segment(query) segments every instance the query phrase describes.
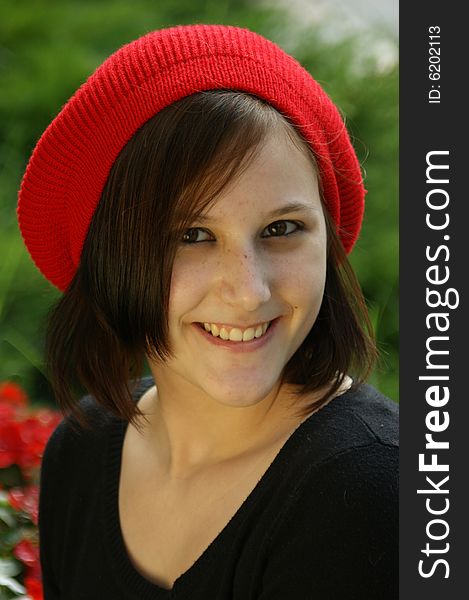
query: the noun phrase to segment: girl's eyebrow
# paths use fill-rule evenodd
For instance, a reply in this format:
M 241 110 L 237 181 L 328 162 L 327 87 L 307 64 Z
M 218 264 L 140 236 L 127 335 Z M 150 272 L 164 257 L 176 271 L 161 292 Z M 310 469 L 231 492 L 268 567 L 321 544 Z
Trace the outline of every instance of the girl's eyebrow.
M 319 209 L 316 207 L 309 204 L 298 202 L 293 202 L 281 206 L 263 215 L 266 219 L 278 217 L 289 213 L 296 212 L 304 211 L 311 212 L 317 212 Z M 219 220 L 206 214 L 202 214 L 197 217 L 196 222 L 204 223 L 211 222 L 215 223 Z

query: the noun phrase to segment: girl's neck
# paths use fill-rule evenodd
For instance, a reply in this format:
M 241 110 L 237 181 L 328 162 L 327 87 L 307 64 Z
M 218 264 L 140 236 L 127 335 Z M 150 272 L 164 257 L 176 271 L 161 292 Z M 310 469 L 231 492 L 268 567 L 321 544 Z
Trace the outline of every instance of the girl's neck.
M 190 478 L 193 474 L 215 466 L 239 460 L 246 456 L 255 455 L 277 443 L 315 411 L 311 410 L 308 415 L 302 417 L 297 414 L 299 404 L 310 405 L 318 395 L 299 398 L 292 393 L 292 386 L 284 385 L 256 404 L 248 407 L 235 407 L 223 405 L 212 400 L 211 404 L 196 398 L 184 396 L 181 390 L 171 392 L 158 382 L 158 389 L 155 385 L 147 391 L 137 403 L 148 420 L 142 420 L 142 441 L 145 445 L 145 454 L 166 478 L 177 480 Z M 341 393 L 351 385 L 349 378 Z

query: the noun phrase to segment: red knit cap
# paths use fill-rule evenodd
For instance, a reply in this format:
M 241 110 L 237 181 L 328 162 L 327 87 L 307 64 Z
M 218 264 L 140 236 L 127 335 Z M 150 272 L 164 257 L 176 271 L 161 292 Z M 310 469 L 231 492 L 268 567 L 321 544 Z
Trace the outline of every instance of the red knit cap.
M 225 88 L 248 92 L 263 98 L 297 125 L 317 158 L 326 204 L 335 222 L 345 250 L 349 253 L 358 236 L 364 209 L 364 189 L 359 164 L 338 110 L 319 85 L 299 63 L 272 42 L 253 32 L 231 26 L 193 25 L 174 27 L 150 33 L 121 48 L 106 60 L 72 97 L 42 135 L 30 159 L 20 189 L 17 213 L 23 239 L 35 263 L 44 276 L 63 292 L 67 288 L 76 271 L 89 226 L 114 161 L 130 138 L 148 119 L 173 102 L 198 91 Z

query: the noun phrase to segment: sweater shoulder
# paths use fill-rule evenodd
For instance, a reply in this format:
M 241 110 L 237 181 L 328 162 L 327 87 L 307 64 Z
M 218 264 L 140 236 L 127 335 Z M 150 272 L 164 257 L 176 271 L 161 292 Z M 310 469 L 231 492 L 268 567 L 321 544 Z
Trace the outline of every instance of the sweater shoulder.
M 308 460 L 304 462 L 302 476 L 296 481 L 296 497 L 308 514 L 307 506 L 325 500 L 323 511 L 333 506 L 345 515 L 352 514 L 354 508 L 360 509 L 352 519 L 360 515 L 366 520 L 373 513 L 379 521 L 381 511 L 397 511 L 399 467 L 399 406 L 367 383 L 338 397 L 328 405 L 316 423 L 311 418 L 310 429 L 305 438 Z
M 295 432 L 282 451 L 275 479 L 275 485 L 279 493 L 285 493 L 291 499 L 326 493 L 326 489 L 340 499 L 346 489 L 354 493 L 367 494 L 368 488 L 370 498 L 374 495 L 382 496 L 388 488 L 397 489 L 399 449 L 398 434 L 398 406 L 371 386 L 362 385 L 337 397 L 319 411 L 311 415 Z
M 289 597 L 287 593 L 303 598 L 306 590 L 316 590 L 318 597 L 333 598 L 382 598 L 388 600 L 397 598 L 398 570 L 398 465 L 399 455 L 397 446 L 375 441 L 364 446 L 353 447 L 331 456 L 326 461 L 312 465 L 293 485 L 285 501 L 279 504 L 276 518 L 273 523 L 270 538 L 268 566 L 264 579 L 265 589 L 262 599 Z
M 315 446 L 313 440 L 320 438 L 322 448 L 330 448 L 339 452 L 376 443 L 395 447 L 399 445 L 399 406 L 370 385 L 362 384 L 357 389 L 352 389 L 337 397 L 322 409 L 307 422 L 311 443 Z
M 378 441 L 386 445 L 399 446 L 399 405 L 368 384 L 364 384 L 357 392 L 355 396 L 347 399 L 348 408 L 357 419 L 361 420 Z
M 119 422 L 123 421 L 98 403 L 92 395 L 88 394 L 84 396 L 77 402 L 90 427 L 81 427 L 73 415 L 66 416 L 61 420 L 52 433 L 45 447 L 42 462 L 42 468 L 51 468 L 55 465 L 66 464 L 67 458 L 71 458 L 74 453 L 79 452 L 81 460 L 88 455 L 92 458 L 107 438 L 110 431 Z M 132 394 L 134 400 L 137 401 L 146 390 L 154 383 L 150 376 L 137 381 Z
M 359 542 L 362 538 L 375 546 L 378 554 L 382 551 L 381 544 L 392 546 L 395 552 L 397 529 L 399 474 L 398 405 L 371 386 L 365 384 L 336 398 L 307 421 L 305 430 L 299 435 L 294 454 L 295 460 L 290 460 L 287 467 L 291 477 L 285 472 L 285 483 L 288 487 L 287 501 L 282 503 L 274 528 L 279 537 L 274 536 L 280 545 L 296 535 L 317 548 L 318 540 L 327 545 L 330 541 L 349 546 L 350 550 L 362 552 L 366 559 L 367 544 Z M 277 481 L 279 490 L 283 489 L 283 482 Z

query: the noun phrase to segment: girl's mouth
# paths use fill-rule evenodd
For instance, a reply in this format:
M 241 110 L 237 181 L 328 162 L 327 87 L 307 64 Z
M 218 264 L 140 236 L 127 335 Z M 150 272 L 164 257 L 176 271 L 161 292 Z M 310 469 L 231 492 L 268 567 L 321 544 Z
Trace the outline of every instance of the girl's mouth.
M 273 334 L 281 317 L 277 317 L 271 321 L 267 321 L 258 325 L 244 329 L 236 327 L 219 326 L 212 323 L 194 323 L 197 329 L 206 340 L 218 346 L 241 352 L 255 350 L 267 344 Z
M 221 325 L 213 323 L 199 323 L 198 325 L 214 337 L 222 338 L 222 340 L 234 342 L 248 342 L 256 338 L 262 338 L 271 325 L 272 321 L 268 321 L 245 328 L 241 328 L 225 325 Z

